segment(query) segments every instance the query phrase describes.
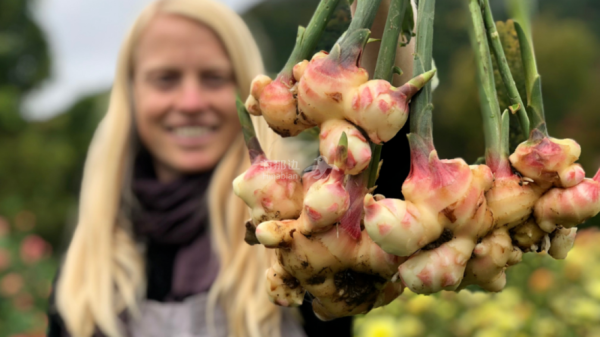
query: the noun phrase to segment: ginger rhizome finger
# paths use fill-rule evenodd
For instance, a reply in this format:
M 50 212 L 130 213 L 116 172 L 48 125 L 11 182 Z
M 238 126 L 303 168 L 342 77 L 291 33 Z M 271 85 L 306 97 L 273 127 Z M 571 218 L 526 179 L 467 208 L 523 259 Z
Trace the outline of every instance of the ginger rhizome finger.
M 411 257 L 399 267 L 399 274 L 405 285 L 417 293 L 431 293 L 443 290 L 455 290 L 461 282 L 465 266 L 478 239 L 487 233 L 492 225 L 492 214 L 488 211 L 484 194 L 491 186 L 493 178 L 489 168 L 483 165 L 469 167 L 462 159 L 440 160 L 435 150 L 431 150 L 417 135 L 410 134 L 409 138 L 411 146 L 411 172 L 403 185 L 402 192 L 407 200 L 388 199 L 376 200 L 370 195 L 365 196 L 365 227 L 370 236 L 387 252 L 400 256 Z
M 469 285 L 477 285 L 486 291 L 495 292 L 501 291 L 504 287 L 506 283 L 506 276 L 505 271 L 507 267 L 515 264 L 521 261 L 522 253 L 520 249 L 513 246 L 507 228 L 503 227 L 495 230 L 484 238 L 481 242 L 476 245 L 473 251 L 473 256 L 469 261 L 466 268 L 464 278 L 460 286 L 461 289 Z
M 262 115 L 273 130 L 283 137 L 295 136 L 314 125 L 306 122 L 298 112 L 296 94 L 297 81 L 293 74 L 293 66 L 299 62 L 309 57 L 317 45 L 320 36 L 340 0 L 321 0 L 306 29 L 299 27 L 294 48 L 286 64 L 274 80 L 265 75 L 259 75 L 252 81 L 250 94 L 246 101 L 245 105 L 250 114 L 257 116 Z
M 404 125 L 408 116 L 408 103 L 411 97 L 423 87 L 433 76 L 435 70 L 418 76 L 399 88 L 395 88 L 388 82 L 384 80 L 368 80 L 369 76 L 365 69 L 356 65 L 363 47 L 336 44 L 330 53 L 321 52 L 315 55 L 311 60 L 297 65 L 294 74 L 300 76 L 298 88 L 298 109 L 300 114 L 305 120 L 314 125 L 319 125 L 331 119 L 345 119 L 362 128 L 367 134 L 371 141 L 378 144 L 390 140 Z M 368 36 L 368 30 L 354 32 L 355 44 L 364 44 Z
M 303 196 L 300 175 L 296 172 L 285 162 L 267 160 L 264 155 L 260 155 L 251 166 L 248 170 L 236 178 L 233 183 L 234 193 L 244 201 L 251 209 L 251 215 L 254 226 L 268 220 L 277 220 L 297 218 L 300 214 L 302 207 Z

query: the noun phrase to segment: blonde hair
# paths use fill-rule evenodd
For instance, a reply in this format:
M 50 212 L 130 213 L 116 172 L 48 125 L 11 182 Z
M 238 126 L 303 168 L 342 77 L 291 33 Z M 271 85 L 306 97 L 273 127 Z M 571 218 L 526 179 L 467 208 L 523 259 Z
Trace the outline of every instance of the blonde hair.
M 126 210 L 122 209 L 123 196 L 128 193 L 132 165 L 134 132 L 132 121 L 131 77 L 133 69 L 132 59 L 135 47 L 146 27 L 158 13 L 176 14 L 193 19 L 211 28 L 220 38 L 232 62 L 240 94 L 246 98 L 253 77 L 263 72 L 261 56 L 252 36 L 240 17 L 225 6 L 210 0 L 162 0 L 149 5 L 137 19 L 122 45 L 108 111 L 95 132 L 86 160 L 80 198 L 78 222 L 57 283 L 56 305 L 70 333 L 76 337 L 90 337 L 97 326 L 105 335 L 112 337 L 122 336 L 122 328 L 117 316 L 122 310 L 127 310 L 135 317 L 138 313 L 139 301 L 144 298 L 146 281 L 143 256 L 132 235 Z M 230 336 L 276 336 L 280 334 L 281 310 L 267 300 L 264 274 L 273 259 L 273 253 L 260 246 L 248 246 L 243 240 L 245 232 L 243 224 L 249 217 L 247 207 L 232 192 L 232 180 L 249 166 L 249 159 L 241 134 L 233 143 L 216 168 L 208 191 L 212 242 L 220 260 L 221 269 L 209 293 L 209 317 L 218 303 L 224 305 Z M 255 126 L 260 140 L 271 159 L 278 159 L 279 149 L 284 145 L 262 119 L 254 118 Z

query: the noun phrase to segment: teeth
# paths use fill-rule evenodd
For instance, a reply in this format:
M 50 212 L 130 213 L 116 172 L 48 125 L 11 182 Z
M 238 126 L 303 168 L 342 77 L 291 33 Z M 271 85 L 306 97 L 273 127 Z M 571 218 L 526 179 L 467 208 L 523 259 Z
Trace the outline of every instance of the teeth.
M 178 127 L 173 129 L 173 133 L 178 136 L 185 137 L 198 137 L 203 135 L 209 132 L 211 130 L 207 127 L 197 126 L 186 126 L 182 127 Z

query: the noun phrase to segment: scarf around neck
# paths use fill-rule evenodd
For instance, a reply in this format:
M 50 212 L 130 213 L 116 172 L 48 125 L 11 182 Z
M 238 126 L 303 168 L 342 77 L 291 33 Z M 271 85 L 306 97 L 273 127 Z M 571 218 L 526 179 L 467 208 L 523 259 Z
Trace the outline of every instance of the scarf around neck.
M 207 197 L 212 172 L 183 176 L 173 182 L 163 183 L 158 180 L 154 171 L 151 155 L 144 151 L 136 158 L 132 188 L 133 192 L 140 204 L 140 208 L 133 216 L 133 228 L 136 236 L 147 243 L 147 254 L 148 298 L 161 301 L 180 301 L 188 297 L 208 290 L 216 277 L 219 268 L 217 259 L 211 248 L 209 229 L 209 219 Z

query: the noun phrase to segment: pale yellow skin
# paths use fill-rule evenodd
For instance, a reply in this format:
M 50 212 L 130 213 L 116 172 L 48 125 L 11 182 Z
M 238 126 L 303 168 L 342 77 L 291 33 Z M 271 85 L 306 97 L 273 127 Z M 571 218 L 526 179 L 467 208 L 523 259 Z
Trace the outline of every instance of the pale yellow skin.
M 367 140 L 357 128 L 352 124 L 344 120 L 339 120 L 333 119 L 325 122 L 321 125 L 319 150 L 329 165 L 336 165 L 339 169 L 343 170 L 345 174 L 354 175 L 358 174 L 368 167 L 371 157 L 371 149 Z M 336 159 L 338 144 L 341 137 L 344 132 L 346 133 L 348 142 L 347 150 L 348 152 L 347 160 L 342 163 L 335 163 Z
M 295 286 L 297 281 L 277 262 L 276 262 L 267 270 L 265 275 L 267 279 L 266 285 L 267 287 L 267 293 L 270 301 L 275 304 L 286 307 L 293 306 L 300 306 L 302 303 L 306 292 L 301 286 Z
M 530 218 L 524 223 L 514 228 L 511 232 L 511 237 L 518 247 L 524 252 L 536 252 L 540 250 L 548 250 L 547 241 L 549 244 L 549 238 L 547 233 L 540 229 L 533 218 Z
M 512 175 L 495 179 L 493 186 L 486 194 L 487 203 L 494 216 L 494 228 L 500 228 L 505 226 L 509 229 L 513 228 L 522 224 L 529 218 L 533 210 L 534 205 L 544 190 L 535 184 L 524 181 L 515 175 Z
M 520 249 L 513 246 L 507 229 L 504 227 L 495 230 L 482 239 L 481 243 L 477 244 L 473 252 L 474 257 L 471 258 L 467 264 L 463 280 L 458 289 L 462 289 L 471 284 L 476 284 L 486 291 L 495 292 L 501 291 L 504 287 L 506 283 L 506 276 L 505 271 L 507 267 L 515 264 L 521 261 L 522 253 Z
M 549 255 L 556 259 L 565 259 L 573 246 L 576 236 L 577 228 L 557 228 L 551 241 L 551 245 L 548 251 Z

